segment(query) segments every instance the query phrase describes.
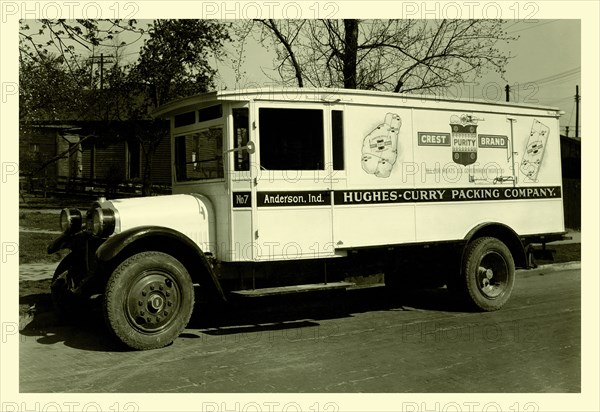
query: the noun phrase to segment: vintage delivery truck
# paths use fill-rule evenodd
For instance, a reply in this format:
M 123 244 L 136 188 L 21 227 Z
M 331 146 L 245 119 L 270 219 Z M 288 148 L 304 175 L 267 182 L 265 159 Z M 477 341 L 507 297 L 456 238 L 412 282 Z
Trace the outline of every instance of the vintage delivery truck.
M 67 247 L 72 252 L 58 265 L 52 285 L 53 300 L 62 311 L 73 311 L 77 299 L 101 295 L 107 325 L 122 342 L 134 349 L 159 348 L 172 342 L 185 327 L 192 314 L 196 285 L 204 297 L 224 301 L 233 298 L 350 287 L 349 278 L 383 272 L 387 290 L 401 294 L 411 279 L 428 280 L 452 289 L 474 308 L 488 312 L 501 308 L 508 301 L 515 279 L 515 268 L 528 267 L 530 244 L 558 240 L 564 233 L 558 112 L 555 108 L 468 100 L 463 101 L 379 92 L 299 88 L 211 92 L 175 101 L 158 109 L 155 116 L 170 119 L 172 162 L 172 195 L 129 199 L 99 200 L 87 211 L 64 209 L 60 217 L 63 235 L 48 248 L 50 253 Z

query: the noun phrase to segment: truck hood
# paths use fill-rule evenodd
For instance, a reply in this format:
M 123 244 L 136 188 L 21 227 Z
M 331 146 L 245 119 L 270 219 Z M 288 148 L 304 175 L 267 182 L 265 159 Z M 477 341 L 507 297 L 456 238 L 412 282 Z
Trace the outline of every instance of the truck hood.
M 180 194 L 174 195 L 110 200 L 102 205 L 115 211 L 116 218 L 115 233 L 119 233 L 129 229 L 141 226 L 157 226 L 170 228 L 184 234 L 196 243 L 205 252 L 212 252 L 215 242 L 215 223 L 213 207 L 209 199 L 205 196 L 198 194 Z

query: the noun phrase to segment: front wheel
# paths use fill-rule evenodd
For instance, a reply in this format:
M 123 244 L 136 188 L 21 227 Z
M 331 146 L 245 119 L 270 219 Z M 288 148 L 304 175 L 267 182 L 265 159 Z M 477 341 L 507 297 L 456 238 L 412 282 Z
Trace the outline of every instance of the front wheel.
M 117 267 L 109 279 L 104 297 L 104 314 L 109 327 L 118 339 L 131 348 L 141 350 L 151 349 L 163 347 L 173 342 L 185 328 L 191 316 L 194 304 L 194 292 L 191 278 L 184 266 L 176 258 L 161 252 L 142 252 L 128 258 Z
M 494 311 L 499 309 L 508 301 L 513 289 L 515 277 L 515 264 L 509 249 L 502 241 L 492 237 L 482 237 L 475 240 L 466 247 L 462 269 L 462 273 L 467 300 L 478 309 L 486 311 Z

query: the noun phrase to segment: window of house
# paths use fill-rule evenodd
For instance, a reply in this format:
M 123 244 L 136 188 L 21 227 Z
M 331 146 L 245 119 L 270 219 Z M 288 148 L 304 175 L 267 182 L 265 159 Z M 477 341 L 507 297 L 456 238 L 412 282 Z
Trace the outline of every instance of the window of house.
M 224 178 L 223 159 L 223 133 L 221 127 L 216 127 L 185 135 L 175 137 L 175 151 L 176 173 L 177 181 L 183 181 Z
M 234 147 L 239 148 L 244 147 L 249 142 L 249 112 L 247 108 L 232 108 L 233 119 Z M 233 151 L 234 161 L 234 171 L 249 171 L 249 153 L 245 150 Z
M 194 111 L 176 115 L 174 118 L 174 127 L 180 127 L 188 125 L 195 123 L 196 119 L 195 118 L 195 112 Z
M 204 108 L 198 110 L 198 121 L 201 122 L 217 119 L 222 117 L 222 105 L 215 105 Z
M 314 109 L 297 109 L 259 108 L 260 139 L 260 159 L 261 167 L 270 170 L 324 170 L 323 110 Z

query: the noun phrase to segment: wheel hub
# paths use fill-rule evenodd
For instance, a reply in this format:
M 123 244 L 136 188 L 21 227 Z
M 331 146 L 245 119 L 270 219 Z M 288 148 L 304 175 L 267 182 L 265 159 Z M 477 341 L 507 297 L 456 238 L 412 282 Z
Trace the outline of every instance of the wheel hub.
M 148 311 L 155 313 L 159 312 L 163 309 L 165 302 L 164 298 L 160 295 L 158 294 L 154 294 L 149 297 L 147 305 Z
M 506 263 L 500 255 L 494 252 L 490 252 L 483 257 L 478 268 L 479 288 L 488 298 L 495 298 L 502 294 L 506 288 L 506 279 L 507 267 Z
M 179 304 L 180 291 L 176 285 L 167 274 L 160 272 L 154 272 L 150 274 L 141 275 L 139 279 L 133 284 L 129 292 L 127 308 L 128 316 L 133 326 L 142 331 L 147 332 L 154 332 L 163 329 L 173 319 Z
M 488 268 L 488 269 L 481 267 L 479 267 L 479 273 L 482 280 L 482 284 L 483 288 L 488 288 L 492 287 L 492 285 L 491 281 L 494 275 L 493 270 Z

